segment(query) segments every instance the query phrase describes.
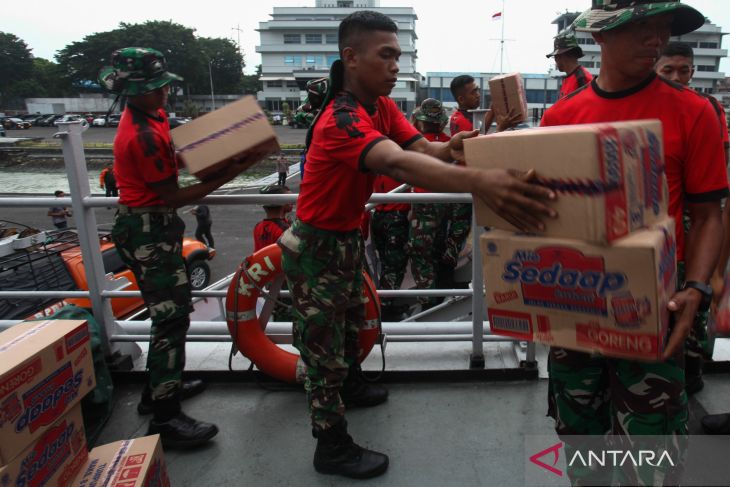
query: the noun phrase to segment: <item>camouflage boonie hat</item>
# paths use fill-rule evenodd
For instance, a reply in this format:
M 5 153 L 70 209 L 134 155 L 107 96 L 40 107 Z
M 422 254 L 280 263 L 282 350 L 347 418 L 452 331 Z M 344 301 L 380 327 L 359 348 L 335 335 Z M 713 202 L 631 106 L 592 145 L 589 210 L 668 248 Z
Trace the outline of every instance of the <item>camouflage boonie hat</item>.
M 563 54 L 575 50 L 578 58 L 582 58 L 584 54 L 580 46 L 577 41 L 576 36 L 572 33 L 562 33 L 554 38 L 554 51 L 551 53 L 546 55 L 547 58 L 553 57 L 559 54 Z
M 416 120 L 426 122 L 441 124 L 447 122 L 448 118 L 446 114 L 441 101 L 433 98 L 428 98 L 422 102 L 420 108 L 415 116 Z
M 572 26 L 575 31 L 594 32 L 601 32 L 611 30 L 629 23 L 645 18 L 666 13 L 674 13 L 671 29 L 671 36 L 677 36 L 686 34 L 701 27 L 705 21 L 704 16 L 697 10 L 676 0 L 665 1 L 649 0 L 593 0 L 591 9 L 586 11 L 575 20 Z
M 309 81 L 306 86 L 307 98 L 312 110 L 315 110 L 320 108 L 329 88 L 329 78 L 326 77 L 321 78 Z
M 167 71 L 166 61 L 162 53 L 154 49 L 148 48 L 128 47 L 117 50 L 112 53 L 112 66 L 107 66 L 102 68 L 99 75 L 99 81 L 104 88 L 113 93 L 128 96 L 142 95 L 164 86 L 173 81 L 183 81 L 182 77 Z

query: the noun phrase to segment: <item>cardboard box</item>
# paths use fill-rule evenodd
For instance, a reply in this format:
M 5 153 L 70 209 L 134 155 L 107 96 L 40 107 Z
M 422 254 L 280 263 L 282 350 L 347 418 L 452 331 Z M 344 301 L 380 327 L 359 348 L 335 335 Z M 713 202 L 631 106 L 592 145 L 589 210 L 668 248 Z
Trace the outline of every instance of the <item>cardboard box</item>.
M 488 231 L 481 238 L 489 322 L 493 333 L 588 352 L 598 352 L 607 356 L 656 361 L 662 354 L 670 316 L 666 305 L 676 289 L 676 248 L 673 219 L 667 218 L 654 228 L 637 232 L 608 247 L 591 245 L 580 241 L 519 235 L 501 230 Z
M 528 110 L 525 91 L 521 77 L 519 73 L 511 73 L 494 77 L 489 80 L 489 86 L 492 103 L 492 107 L 497 117 L 506 117 L 512 110 L 516 110 L 521 116 L 519 120 L 521 122 L 528 120 Z
M 72 482 L 86 462 L 88 454 L 81 407 L 79 403 L 59 420 L 47 429 L 39 439 L 28 447 L 7 465 L 0 469 L 0 482 L 3 486 L 46 487 L 66 487 Z
M 38 439 L 50 425 L 54 423 L 79 402 L 81 398 L 95 387 L 95 377 L 86 321 L 72 320 L 50 320 L 37 322 L 27 322 L 16 325 L 0 334 L 0 465 L 6 464 L 26 447 Z
M 94 448 L 89 454 L 88 460 L 73 483 L 73 487 L 169 487 L 170 484 L 159 434 L 135 439 L 116 442 Z
M 204 179 L 225 167 L 233 157 L 257 147 L 270 147 L 269 153 L 279 152 L 279 145 L 274 131 L 254 97 L 246 96 L 239 100 L 178 127 L 170 132 L 178 156 L 185 164 L 189 172 L 199 178 Z M 251 166 L 241 166 L 242 171 Z
M 617 240 L 636 230 L 650 226 L 667 216 L 668 190 L 666 179 L 661 124 L 658 120 L 554 127 L 508 132 L 465 140 L 466 165 L 474 167 L 523 170 L 536 169 L 540 183 L 554 190 L 559 198 L 552 205 L 558 213 L 558 219 L 543 219 L 547 229 L 540 234 L 545 236 L 575 239 L 604 244 Z M 474 202 L 477 224 L 514 231 L 515 227 L 500 217 L 478 198 Z

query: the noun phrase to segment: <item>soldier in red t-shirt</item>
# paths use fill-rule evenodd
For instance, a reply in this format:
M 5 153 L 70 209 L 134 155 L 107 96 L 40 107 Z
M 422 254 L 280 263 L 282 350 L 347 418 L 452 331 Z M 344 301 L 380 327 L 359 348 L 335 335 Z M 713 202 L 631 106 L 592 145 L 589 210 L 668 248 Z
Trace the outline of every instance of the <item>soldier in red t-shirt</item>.
M 147 434 L 159 434 L 165 447 L 193 447 L 205 443 L 217 434 L 218 428 L 213 424 L 195 420 L 181 412 L 181 400 L 202 391 L 204 384 L 200 381 L 181 382 L 185 361 L 185 338 L 190 324 L 191 290 L 182 253 L 182 240 L 185 224 L 176 212 L 177 208 L 197 201 L 240 174 L 241 168 L 265 157 L 269 148 L 242 155 L 239 160 L 244 166 L 233 163 L 206 181 L 183 188 L 178 187 L 178 161 L 171 141 L 169 124 L 165 110 L 171 82 L 183 79 L 167 71 L 165 57 L 155 49 L 130 47 L 115 51 L 112 55 L 112 65 L 101 70 L 99 77 L 102 87 L 128 99 L 114 141 L 114 172 L 120 192 L 119 205 L 111 235 L 122 260 L 134 273 L 152 321 L 147 364 L 149 378 L 137 410 L 142 414 L 153 413 Z
M 669 214 L 676 220 L 677 260 L 686 264 L 685 281 L 667 304 L 674 320 L 662 361 L 653 363 L 614 359 L 553 347 L 549 356 L 549 413 L 555 420 L 558 435 L 601 435 L 613 433 L 633 443 L 646 434 L 666 438 L 666 449 L 680 459 L 677 449 L 687 433 L 688 413 L 682 366 L 682 347 L 699 309 L 708 305 L 711 293 L 707 284 L 716 262 L 721 242 L 720 200 L 729 194 L 718 120 L 709 102 L 693 91 L 657 76 L 653 71 L 655 63 L 671 35 L 683 35 L 703 26 L 705 19 L 697 10 L 678 2 L 645 1 L 637 4 L 612 0 L 604 0 L 580 16 L 574 23 L 575 30 L 591 32 L 601 48 L 601 75 L 587 85 L 559 101 L 545 113 L 541 125 L 550 126 L 648 119 L 660 119 L 664 134 L 665 169 L 669 190 Z M 666 465 L 625 472 L 630 477 L 622 482 L 628 485 L 657 485 L 678 483 L 677 472 Z M 569 469 L 570 481 L 583 485 L 611 485 L 611 479 L 593 477 L 602 471 Z M 686 206 L 693 226 L 685 244 L 682 216 Z
M 593 76 L 586 68 L 579 64 L 578 59 L 582 58 L 584 54 L 577 41 L 575 35 L 568 31 L 560 34 L 554 38 L 554 51 L 547 55 L 548 58 L 554 57 L 557 69 L 567 74 L 562 82 L 559 97 L 561 99 L 585 85 L 591 82 Z
M 262 205 L 267 216 L 254 227 L 254 252 L 275 243 L 283 233 L 290 225 L 285 216 L 292 211 L 292 205 L 288 203 L 283 204 L 270 204 Z M 260 189 L 260 194 L 290 194 L 291 192 L 287 186 L 283 186 L 277 185 L 266 186 Z
M 707 313 L 701 313 L 698 317 L 685 344 L 685 366 L 686 390 L 690 395 L 702 389 L 704 385 L 702 375 L 704 356 L 712 357 L 713 344 L 708 338 L 706 329 Z M 655 67 L 656 73 L 667 79 L 688 87 L 694 74 L 694 53 L 691 46 L 682 42 L 670 42 L 664 50 Z M 728 223 L 726 219 L 723 247 L 714 273 L 711 282 L 713 289 L 713 296 L 717 298 L 721 295 L 722 291 L 726 258 L 730 239 Z M 718 122 L 723 135 L 723 144 L 727 164 L 728 146 L 728 132 L 724 109 L 714 97 L 697 91 L 712 104 L 718 118 Z M 724 216 L 730 215 L 727 205 Z
M 389 95 L 396 84 L 401 51 L 398 41 L 398 27 L 390 18 L 378 12 L 358 11 L 349 15 L 341 22 L 338 32 L 340 57 L 331 67 L 330 88 L 322 109 L 307 136 L 307 177 L 302 181 L 297 202 L 297 219 L 278 241 L 282 251 L 282 264 L 293 300 L 294 342 L 306 367 L 305 383 L 314 435 L 318 438 L 313 467 L 320 472 L 358 478 L 373 477 L 384 473 L 388 466 L 388 456 L 357 446 L 348 434 L 344 415 L 345 407 L 378 405 L 387 399 L 386 388 L 363 381 L 357 364 L 359 327 L 365 326 L 365 310 L 362 296 L 364 248 L 360 227 L 364 206 L 371 195 L 376 174 L 384 174 L 394 179 L 434 191 L 453 192 L 469 191 L 521 228 L 542 228 L 541 219 L 556 215 L 544 202 L 555 197 L 553 192 L 527 181 L 535 177 L 531 172 L 519 178 L 504 170 L 483 171 L 442 162 L 463 159 L 463 138 L 475 136 L 477 132 L 464 132 L 445 142 L 429 142 L 409 123 Z

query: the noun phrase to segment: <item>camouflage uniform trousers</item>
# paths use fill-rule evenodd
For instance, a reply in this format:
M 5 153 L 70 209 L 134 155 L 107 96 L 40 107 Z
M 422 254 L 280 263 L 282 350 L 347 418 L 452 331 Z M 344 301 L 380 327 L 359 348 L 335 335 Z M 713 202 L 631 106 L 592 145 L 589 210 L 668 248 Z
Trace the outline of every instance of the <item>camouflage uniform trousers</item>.
M 674 458 L 684 459 L 684 449 L 688 436 L 688 419 L 687 396 L 685 391 L 684 356 L 682 350 L 673 358 L 663 362 L 644 362 L 610 358 L 560 348 L 552 347 L 549 354 L 548 365 L 549 374 L 548 415 L 555 420 L 555 428 L 558 435 L 603 435 L 608 433 L 627 437 L 631 443 L 637 443 L 642 435 L 665 436 L 665 447 Z M 674 485 L 683 468 L 680 463 L 676 468 L 651 467 L 616 471 L 622 485 Z M 594 485 L 602 477 L 593 477 L 597 473 L 581 467 L 567 469 L 573 485 Z M 571 456 L 571 445 L 566 443 L 566 453 Z
M 446 237 L 446 249 L 442 260 L 446 264 L 450 265 L 452 268 L 456 266 L 459 254 L 464 247 L 471 229 L 472 219 L 472 204 L 453 204 L 448 206 L 447 213 L 449 222 Z
M 411 270 L 417 289 L 435 289 L 439 267 L 446 250 L 446 231 L 448 223 L 447 219 L 449 210 L 448 205 L 439 203 L 413 204 L 413 216 L 410 229 L 408 245 L 408 252 L 411 262 Z M 426 306 L 433 306 L 439 302 L 439 298 L 418 297 L 419 303 Z
M 189 314 L 192 310 L 190 286 L 182 253 L 182 239 L 185 225 L 173 210 L 163 211 L 141 212 L 136 208 L 126 211 L 122 208 L 117 212 L 112 232 L 112 238 L 123 261 L 134 273 L 144 300 L 149 310 L 152 323 L 147 365 L 153 400 L 176 400 L 180 389 L 182 372 L 185 364 L 185 340 L 190 321 Z
M 380 289 L 395 290 L 400 289 L 408 262 L 407 248 L 409 229 L 408 210 L 401 211 L 375 211 L 371 221 L 371 228 L 373 239 L 381 265 L 379 284 Z M 384 305 L 389 303 L 384 301 Z
M 340 396 L 340 390 L 351 365 L 355 364 L 360 351 L 359 340 L 359 330 L 365 323 L 365 302 L 362 295 L 364 255 L 364 243 L 359 229 L 347 232 L 321 230 L 297 220 L 282 236 L 278 242 L 282 250 L 282 265 L 293 300 L 294 342 L 307 369 L 305 384 L 313 428 L 317 430 L 327 429 L 344 418 L 345 407 Z

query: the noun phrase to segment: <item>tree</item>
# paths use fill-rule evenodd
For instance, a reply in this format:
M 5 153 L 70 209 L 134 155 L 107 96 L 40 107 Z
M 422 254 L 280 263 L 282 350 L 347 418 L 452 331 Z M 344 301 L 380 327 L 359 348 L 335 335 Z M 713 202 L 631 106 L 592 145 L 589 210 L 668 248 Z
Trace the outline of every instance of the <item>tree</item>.
M 260 79 L 262 71 L 262 65 L 258 64 L 256 68 L 256 74 L 252 75 L 244 75 L 242 83 L 242 93 L 256 95 L 258 91 L 262 91 L 263 89 Z
M 26 81 L 31 78 L 33 69 L 33 57 L 31 51 L 25 42 L 14 35 L 9 33 L 0 32 L 0 74 L 0 106 L 4 106 L 10 98 L 14 97 L 13 88 L 17 83 Z
M 184 77 L 183 87 L 188 94 L 210 94 L 208 59 L 213 59 L 212 66 L 215 87 L 221 86 L 216 91 L 222 93 L 228 90 L 240 91 L 243 62 L 242 57 L 232 42 L 225 39 L 211 38 L 196 38 L 194 29 L 168 21 L 148 21 L 140 24 L 120 23 L 118 28 L 111 31 L 91 34 L 59 51 L 56 58 L 63 72 L 76 87 L 84 87 L 90 82 L 96 82 L 101 66 L 111 65 L 111 53 L 117 49 L 130 46 L 150 47 L 159 50 L 165 56 L 169 70 Z
M 198 38 L 198 42 L 205 57 L 211 64 L 211 69 L 215 91 L 219 93 L 234 94 L 241 93 L 243 86 L 243 71 L 244 65 L 243 58 L 239 52 L 237 47 L 232 41 L 222 38 Z M 196 89 L 202 88 L 196 85 Z M 201 90 L 201 94 L 207 91 Z

